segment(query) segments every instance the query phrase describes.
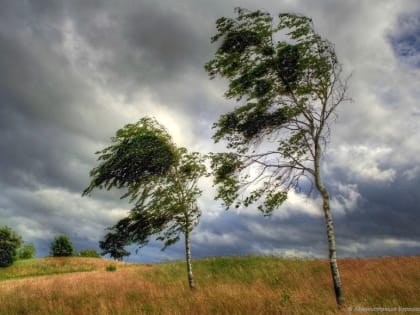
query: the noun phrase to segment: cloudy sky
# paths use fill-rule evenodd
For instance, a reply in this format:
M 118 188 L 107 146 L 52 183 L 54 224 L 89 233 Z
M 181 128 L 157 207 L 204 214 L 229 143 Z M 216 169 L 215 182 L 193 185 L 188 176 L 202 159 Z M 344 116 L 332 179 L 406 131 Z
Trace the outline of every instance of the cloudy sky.
M 215 20 L 221 16 L 232 16 L 234 7 L 261 8 L 275 14 L 282 12 L 302 13 L 313 18 L 317 31 L 332 42 L 347 74 L 352 73 L 349 92 L 354 102 L 341 104 L 338 121 L 333 125 L 331 142 L 323 163 L 324 178 L 331 191 L 339 257 L 355 257 L 420 254 L 420 88 L 420 2 L 407 0 L 263 0 L 259 1 L 205 0 L 124 0 L 114 1 L 0 0 L 0 224 L 12 227 L 28 242 L 35 242 L 40 257 L 48 254 L 49 242 L 59 234 L 70 235 L 77 250 L 96 246 L 108 227 L 125 215 L 129 205 L 119 199 L 119 192 L 97 192 L 83 199 L 80 194 L 89 182 L 89 171 L 97 164 L 94 152 L 108 145 L 116 130 L 147 115 L 156 117 L 169 131 L 178 145 L 200 152 L 219 151 L 224 148 L 211 142 L 212 124 L 222 114 L 232 109 L 236 104 L 223 98 L 225 81 L 209 79 L 202 66 L 212 57 L 216 47 L 209 42 L 215 31 Z M 324 223 L 320 208 L 320 200 L 292 193 L 288 201 L 270 217 L 265 218 L 254 208 L 225 211 L 218 202 L 213 200 L 214 191 L 209 181 L 201 183 L 204 193 L 199 201 L 203 214 L 200 224 L 191 237 L 193 257 L 220 255 L 264 254 L 327 257 L 327 250 Z M 182 242 L 161 253 L 159 243 L 154 241 L 130 259 L 142 261 L 156 261 L 183 258 Z

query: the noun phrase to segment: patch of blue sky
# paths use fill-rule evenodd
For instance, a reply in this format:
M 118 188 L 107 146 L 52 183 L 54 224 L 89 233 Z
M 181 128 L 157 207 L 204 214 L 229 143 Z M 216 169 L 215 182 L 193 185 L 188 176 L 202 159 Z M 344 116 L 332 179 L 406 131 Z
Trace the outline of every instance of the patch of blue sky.
M 400 16 L 397 23 L 397 27 L 393 30 L 389 36 L 390 42 L 394 51 L 394 52 L 399 59 L 413 66 L 420 68 L 420 12 Z

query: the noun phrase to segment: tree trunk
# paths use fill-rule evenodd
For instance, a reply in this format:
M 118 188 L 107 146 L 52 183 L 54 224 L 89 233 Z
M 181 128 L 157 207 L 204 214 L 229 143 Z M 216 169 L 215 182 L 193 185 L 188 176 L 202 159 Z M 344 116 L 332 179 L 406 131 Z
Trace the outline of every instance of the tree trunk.
M 186 260 L 188 279 L 189 287 L 192 289 L 196 288 L 195 287 L 195 285 L 192 270 L 191 256 L 190 243 L 189 235 L 190 231 L 189 230 L 189 226 L 187 226 L 185 230 L 185 244 L 186 256 Z
M 315 160 L 315 185 L 317 189 L 320 193 L 322 197 L 323 201 L 323 208 L 326 225 L 328 241 L 329 254 L 329 258 L 330 266 L 336 299 L 337 304 L 340 308 L 344 306 L 345 302 L 340 277 L 337 260 L 336 251 L 335 233 L 334 231 L 333 220 L 330 209 L 330 203 L 329 194 L 327 190 L 323 184 L 320 175 L 320 155 L 319 144 L 316 149 Z
M 336 252 L 336 246 L 334 229 L 332 217 L 329 204 L 329 196 L 327 191 L 323 186 L 320 190 L 323 200 L 323 207 L 326 224 L 328 241 L 329 253 L 330 267 L 332 275 L 335 293 L 337 303 L 341 308 L 345 303 L 345 301 L 342 288 L 338 266 Z
M 332 216 L 330 211 L 329 196 L 327 189 L 323 185 L 320 179 L 319 173 L 316 177 L 316 186 L 322 197 L 323 201 L 323 208 L 326 225 L 328 241 L 329 255 L 330 267 L 332 275 L 337 305 L 338 304 L 341 308 L 345 303 L 339 272 L 336 253 L 336 248 L 335 235 Z

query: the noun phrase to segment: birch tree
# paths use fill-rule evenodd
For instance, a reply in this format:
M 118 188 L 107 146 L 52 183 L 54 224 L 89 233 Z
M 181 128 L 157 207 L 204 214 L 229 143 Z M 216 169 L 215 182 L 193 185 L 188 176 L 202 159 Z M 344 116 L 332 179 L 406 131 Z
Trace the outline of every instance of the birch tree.
M 211 78 L 218 76 L 228 79 L 228 86 L 225 95 L 228 99 L 234 99 L 239 103 L 236 108 L 220 117 L 214 125 L 215 130 L 214 141 L 225 141 L 230 152 L 213 155 L 212 164 L 218 189 L 217 198 L 222 199 L 226 206 L 248 206 L 255 203 L 264 214 L 269 215 L 285 201 L 291 189 L 299 190 L 303 181 L 310 182 L 321 196 L 328 240 L 330 266 L 337 303 L 342 307 L 344 299 L 337 261 L 335 236 L 330 206 L 330 197 L 321 177 L 321 162 L 330 134 L 330 122 L 334 120 L 337 106 L 346 100 L 347 80 L 342 79 L 342 67 L 338 61 L 333 44 L 316 33 L 311 19 L 301 15 L 281 13 L 276 21 L 269 13 L 235 8 L 236 18 L 221 17 L 217 21 L 217 33 L 211 40 L 219 45 L 215 55 L 205 66 Z
M 163 242 L 163 250 L 177 242 L 184 236 L 186 264 L 189 288 L 195 287 L 192 269 L 190 242 L 190 236 L 193 229 L 198 223 L 201 212 L 197 204 L 197 199 L 201 193 L 198 184 L 199 178 L 208 175 L 204 163 L 205 157 L 196 152 L 188 153 L 186 149 L 176 147 L 166 130 L 154 120 L 148 118 L 144 118 L 134 125 L 128 125 L 118 131 L 113 140 L 114 144 L 102 151 L 98 152 L 101 163 L 90 172 L 93 178 L 89 187 L 83 192 L 88 195 L 94 188 L 123 188 L 127 191 L 121 197 L 127 197 L 134 205 L 127 216 L 112 227 L 100 245 L 104 253 L 126 256 L 125 245 L 136 244 L 141 248 L 147 244 L 152 236 Z

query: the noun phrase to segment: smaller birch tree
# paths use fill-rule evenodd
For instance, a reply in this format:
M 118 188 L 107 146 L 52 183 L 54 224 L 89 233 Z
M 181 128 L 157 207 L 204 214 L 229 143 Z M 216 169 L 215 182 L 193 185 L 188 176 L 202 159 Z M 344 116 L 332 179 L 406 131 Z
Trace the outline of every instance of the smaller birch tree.
M 129 215 L 110 228 L 110 231 L 100 243 L 103 253 L 116 254 L 125 254 L 124 245 L 136 244 L 141 248 L 147 244 L 151 236 L 156 235 L 158 240 L 163 241 L 164 245 L 162 250 L 179 241 L 183 234 L 185 243 L 185 253 L 189 288 L 195 287 L 192 269 L 190 242 L 190 235 L 193 229 L 198 223 L 201 212 L 197 204 L 197 199 L 201 192 L 198 186 L 199 179 L 207 174 L 203 156 L 196 152 L 190 153 L 184 148 L 177 148 L 172 142 L 171 138 L 164 128 L 155 121 L 149 118 L 145 118 L 135 125 L 128 125 L 117 132 L 117 136 L 113 138 L 115 144 L 100 152 L 99 160 L 104 161 L 91 172 L 92 182 L 83 194 L 89 194 L 94 188 L 125 188 L 126 192 L 121 198 L 129 197 L 135 206 L 129 211 Z

